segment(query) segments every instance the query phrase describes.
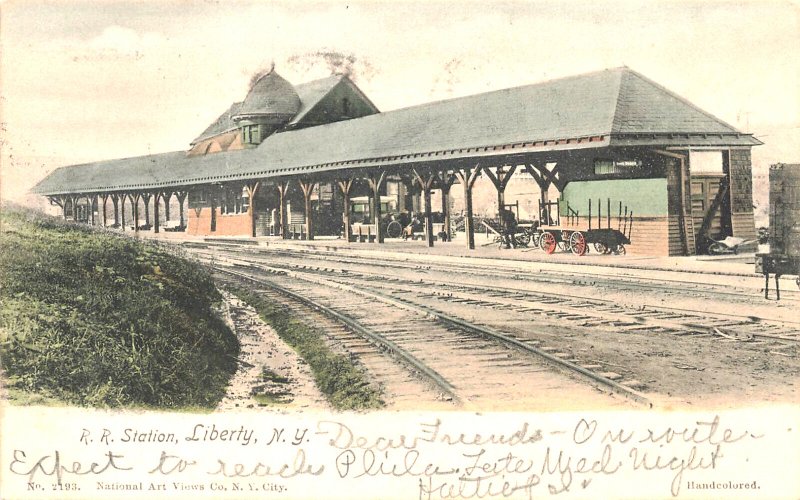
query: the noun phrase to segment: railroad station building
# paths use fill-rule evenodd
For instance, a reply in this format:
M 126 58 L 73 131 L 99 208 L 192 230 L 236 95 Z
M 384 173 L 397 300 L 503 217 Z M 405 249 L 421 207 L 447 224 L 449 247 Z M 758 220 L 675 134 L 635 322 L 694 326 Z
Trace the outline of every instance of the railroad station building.
M 475 232 L 497 220 L 500 206 L 512 209 L 520 221 L 567 228 L 616 227 L 624 223 L 630 235 L 630 252 L 653 255 L 691 255 L 704 250 L 707 240 L 731 236 L 755 238 L 752 197 L 751 147 L 762 143 L 629 68 L 623 67 L 486 93 L 424 104 L 382 113 L 347 76 L 338 75 L 294 86 L 273 70 L 258 79 L 241 102 L 235 102 L 189 144 L 188 150 L 60 167 L 38 183 L 33 191 L 46 197 L 69 219 L 131 231 L 179 231 L 190 235 L 300 238 L 341 237 L 349 241 L 384 241 L 386 220 L 414 212 L 425 221 L 424 235 L 429 246 L 438 238 L 475 248 Z

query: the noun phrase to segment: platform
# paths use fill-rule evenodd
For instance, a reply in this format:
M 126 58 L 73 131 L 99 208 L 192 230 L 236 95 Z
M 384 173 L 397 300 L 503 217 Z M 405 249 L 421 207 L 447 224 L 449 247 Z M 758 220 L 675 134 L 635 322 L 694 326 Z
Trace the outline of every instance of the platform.
M 755 271 L 755 254 L 744 254 L 725 256 L 684 256 L 602 255 L 592 252 L 580 257 L 569 252 L 558 252 L 549 255 L 537 248 L 505 249 L 487 239 L 476 237 L 476 249 L 470 250 L 464 246 L 463 234 L 459 234 L 452 242 L 438 242 L 432 247 L 426 246 L 424 242 L 387 238 L 383 244 L 373 243 L 349 243 L 336 237 L 319 237 L 313 240 L 285 240 L 278 237 L 228 237 L 188 236 L 178 233 L 166 233 L 139 232 L 140 237 L 182 241 L 223 241 L 288 248 L 321 250 L 367 254 L 378 252 L 400 259 L 431 260 L 439 261 L 444 258 L 453 259 L 487 259 L 495 262 L 502 267 L 516 267 L 522 262 L 542 265 L 553 264 L 564 266 L 575 266 L 579 269 L 588 266 L 610 270 L 621 269 L 679 272 L 759 278 Z

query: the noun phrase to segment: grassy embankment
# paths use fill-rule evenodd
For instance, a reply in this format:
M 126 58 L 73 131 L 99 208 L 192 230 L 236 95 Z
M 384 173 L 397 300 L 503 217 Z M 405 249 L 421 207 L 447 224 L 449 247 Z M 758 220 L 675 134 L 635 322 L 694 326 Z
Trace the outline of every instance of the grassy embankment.
M 229 291 L 254 308 L 262 319 L 273 327 L 280 337 L 296 351 L 309 365 L 314 375 L 316 384 L 336 410 L 360 410 L 380 408 L 384 405 L 378 390 L 371 385 L 365 373 L 356 368 L 346 356 L 331 351 L 324 339 L 323 333 L 294 317 L 280 305 L 264 299 L 262 296 L 239 287 L 228 287 Z M 269 398 L 265 396 L 265 404 Z
M 50 218 L 4 207 L 0 237 L 0 357 L 11 402 L 24 403 L 66 402 L 70 404 L 113 407 L 136 406 L 163 408 L 214 408 L 236 368 L 234 358 L 239 352 L 238 340 L 212 311 L 213 304 L 221 299 L 208 273 L 198 265 L 174 256 L 150 244 Z

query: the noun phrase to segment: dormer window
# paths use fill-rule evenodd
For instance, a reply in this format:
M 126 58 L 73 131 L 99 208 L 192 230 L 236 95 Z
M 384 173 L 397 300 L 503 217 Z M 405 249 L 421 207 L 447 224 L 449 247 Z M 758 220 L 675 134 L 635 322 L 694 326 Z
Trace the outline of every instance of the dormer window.
M 263 138 L 261 134 L 261 125 L 247 125 L 242 127 L 242 139 L 243 143 L 248 144 L 260 144 Z
M 350 116 L 350 102 L 348 98 L 343 98 L 342 101 L 342 112 L 344 116 Z

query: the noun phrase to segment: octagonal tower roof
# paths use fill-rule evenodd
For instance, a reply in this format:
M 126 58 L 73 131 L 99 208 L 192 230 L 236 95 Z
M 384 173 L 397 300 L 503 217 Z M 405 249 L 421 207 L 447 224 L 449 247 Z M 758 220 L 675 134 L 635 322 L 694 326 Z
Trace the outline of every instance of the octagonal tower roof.
M 275 72 L 273 68 L 254 83 L 233 119 L 235 121 L 246 119 L 252 120 L 267 119 L 284 123 L 288 122 L 299 111 L 301 104 L 300 99 L 292 84 Z

